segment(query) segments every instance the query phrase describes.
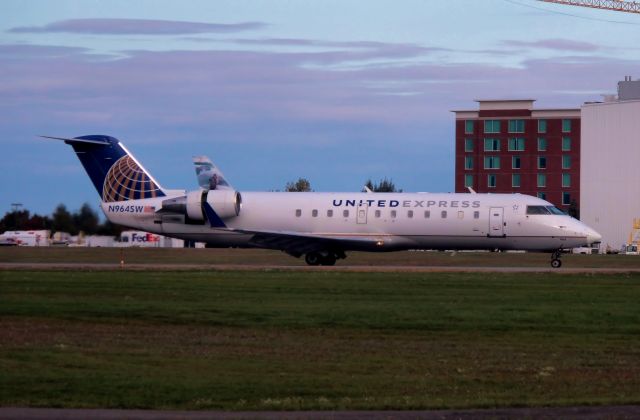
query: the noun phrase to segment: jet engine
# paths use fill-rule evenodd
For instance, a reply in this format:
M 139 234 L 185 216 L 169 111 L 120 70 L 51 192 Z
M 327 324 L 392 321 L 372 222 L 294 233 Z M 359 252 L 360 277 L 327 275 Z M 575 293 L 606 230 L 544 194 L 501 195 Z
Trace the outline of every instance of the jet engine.
M 238 216 L 241 209 L 242 198 L 240 192 L 224 189 L 226 190 L 201 190 L 188 192 L 185 196 L 164 200 L 162 203 L 162 213 L 176 213 L 185 215 L 188 220 L 197 221 L 201 222 L 206 220 L 204 206 L 205 202 L 212 207 L 215 212 L 221 219 L 225 219 Z

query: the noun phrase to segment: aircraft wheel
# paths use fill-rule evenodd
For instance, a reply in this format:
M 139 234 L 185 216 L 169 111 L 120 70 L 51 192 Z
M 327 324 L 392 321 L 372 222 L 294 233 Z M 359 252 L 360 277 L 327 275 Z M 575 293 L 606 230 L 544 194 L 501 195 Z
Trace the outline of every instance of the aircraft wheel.
M 332 253 L 331 253 L 326 256 L 322 258 L 322 260 L 321 264 L 325 266 L 331 266 L 335 265 L 336 261 L 336 258 L 334 254 Z
M 556 259 L 552 259 L 551 264 L 552 267 L 555 268 L 560 268 L 562 264 L 562 261 L 560 259 L 554 258 Z
M 312 266 L 316 266 L 320 264 L 321 262 L 321 256 L 319 253 L 315 252 L 310 252 L 305 255 L 305 260 L 308 265 Z

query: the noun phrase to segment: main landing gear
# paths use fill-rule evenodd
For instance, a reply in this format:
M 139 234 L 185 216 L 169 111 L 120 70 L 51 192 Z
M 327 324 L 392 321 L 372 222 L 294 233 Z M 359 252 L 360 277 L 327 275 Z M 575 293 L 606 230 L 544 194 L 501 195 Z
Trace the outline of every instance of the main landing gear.
M 342 259 L 347 257 L 343 252 L 333 252 L 329 251 L 321 252 L 317 252 L 313 251 L 315 252 L 310 252 L 305 255 L 305 260 L 308 265 L 315 266 L 320 265 L 327 266 L 331 266 L 335 265 L 337 259 Z
M 561 252 L 562 251 L 558 250 L 554 252 L 553 251 L 551 258 L 551 267 L 556 268 L 560 268 L 562 264 L 562 262 L 560 258 L 561 256 Z

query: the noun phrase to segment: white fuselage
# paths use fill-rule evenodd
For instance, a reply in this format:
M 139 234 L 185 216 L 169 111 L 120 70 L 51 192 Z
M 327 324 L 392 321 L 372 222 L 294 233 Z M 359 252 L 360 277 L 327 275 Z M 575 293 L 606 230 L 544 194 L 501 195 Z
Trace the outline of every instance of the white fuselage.
M 443 194 L 421 193 L 339 193 L 243 192 L 241 210 L 237 216 L 224 218 L 225 228 L 212 228 L 207 222 L 191 223 L 182 215 L 156 213 L 168 197 L 101 204 L 109 221 L 133 228 L 178 238 L 204 242 L 219 247 L 240 247 L 253 246 L 251 240 L 255 232 L 264 232 L 339 240 L 344 239 L 343 250 L 389 251 L 407 249 L 490 249 L 546 251 L 583 246 L 599 240 L 599 234 L 569 215 L 549 214 L 527 214 L 527 206 L 553 206 L 548 202 L 531 196 L 516 194 Z

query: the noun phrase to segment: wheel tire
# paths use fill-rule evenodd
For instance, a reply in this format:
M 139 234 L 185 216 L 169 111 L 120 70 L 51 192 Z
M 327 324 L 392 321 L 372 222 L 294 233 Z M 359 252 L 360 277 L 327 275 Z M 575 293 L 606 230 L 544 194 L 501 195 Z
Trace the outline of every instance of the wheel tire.
M 321 264 L 325 266 L 331 266 L 335 265 L 336 261 L 336 258 L 334 254 L 330 253 L 322 258 Z
M 319 253 L 315 252 L 310 252 L 305 255 L 305 261 L 308 265 L 312 266 L 316 266 L 320 264 L 321 262 L 321 257 Z
M 556 258 L 557 259 L 552 259 L 551 264 L 552 267 L 555 268 L 560 268 L 562 264 L 562 262 L 561 260 Z

